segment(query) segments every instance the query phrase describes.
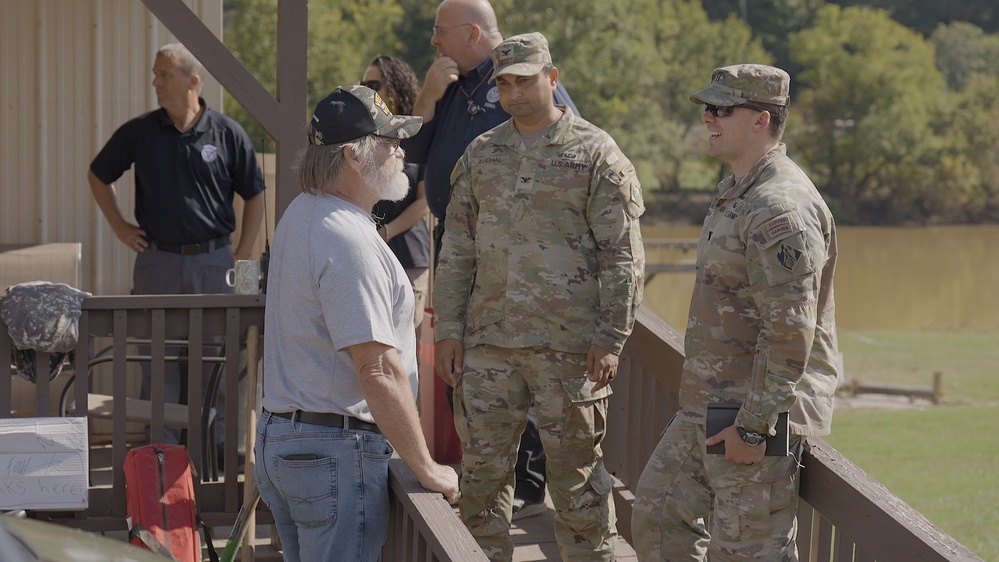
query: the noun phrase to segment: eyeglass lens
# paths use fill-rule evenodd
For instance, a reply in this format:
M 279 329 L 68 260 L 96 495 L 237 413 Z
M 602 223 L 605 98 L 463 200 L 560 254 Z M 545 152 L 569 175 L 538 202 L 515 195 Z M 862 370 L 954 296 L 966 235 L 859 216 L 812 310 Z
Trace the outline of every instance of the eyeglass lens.
M 452 29 L 473 24 L 470 23 L 463 23 L 450 26 L 446 26 L 434 25 L 432 29 L 432 36 L 439 36 L 448 31 Z
M 377 92 L 381 89 L 381 81 L 377 80 L 362 81 L 358 83 L 363 86 L 367 87 Z
M 388 146 L 390 153 L 394 153 L 396 150 L 400 149 L 401 140 L 374 135 L 375 140 L 379 142 Z
M 705 111 L 710 112 L 714 117 L 718 118 L 722 118 L 730 116 L 734 113 L 735 106 L 717 106 L 709 104 L 705 106 Z

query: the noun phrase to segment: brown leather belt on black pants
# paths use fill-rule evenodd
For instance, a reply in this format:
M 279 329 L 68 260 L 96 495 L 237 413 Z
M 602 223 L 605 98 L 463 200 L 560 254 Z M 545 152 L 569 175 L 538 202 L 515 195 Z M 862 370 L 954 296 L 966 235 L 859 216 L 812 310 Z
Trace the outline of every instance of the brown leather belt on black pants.
M 299 411 L 283 413 L 270 412 L 272 416 L 292 421 L 299 421 L 305 423 L 330 427 L 342 428 L 346 430 L 351 429 L 357 429 L 375 432 L 380 434 L 381 432 L 377 425 L 348 416 L 332 413 L 318 413 Z

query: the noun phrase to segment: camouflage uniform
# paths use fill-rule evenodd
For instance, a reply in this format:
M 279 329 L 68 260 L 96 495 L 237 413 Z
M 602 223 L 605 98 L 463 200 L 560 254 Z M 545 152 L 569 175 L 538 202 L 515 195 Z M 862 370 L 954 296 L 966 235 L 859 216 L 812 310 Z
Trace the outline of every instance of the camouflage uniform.
M 836 231 L 832 215 L 811 181 L 788 157 L 782 143 L 764 156 L 738 184 L 732 176 L 723 181 L 707 214 L 698 244 L 697 270 L 685 340 L 686 357 L 680 387 L 679 411 L 668 427 L 639 480 L 633 514 L 633 531 L 640 560 L 703 559 L 710 543 L 711 560 L 797 560 L 794 539 L 800 452 L 804 436 L 829 433 L 837 375 L 837 348 L 834 317 L 833 274 L 837 257 Z M 735 426 L 772 435 L 778 414 L 790 410 L 791 457 L 767 457 L 753 466 L 731 464 L 721 455 L 705 455 L 704 415 L 710 402 L 743 402 Z M 751 100 L 784 104 L 757 94 Z M 736 95 L 750 97 L 751 83 Z M 704 519 L 712 514 L 711 529 L 705 528 Z
M 611 560 L 617 534 L 611 490 L 612 481 L 603 464 L 600 444 L 604 434 L 609 386 L 595 393 L 585 374 L 587 353 L 592 343 L 619 355 L 630 332 L 643 291 L 644 255 L 638 220 L 645 208 L 634 168 L 609 135 L 559 105 L 565 114 L 529 149 L 511 120 L 473 140 L 452 174 L 453 189 L 434 290 L 437 339 L 463 339 L 465 365 L 455 390 L 455 422 L 463 446 L 460 512 L 463 520 L 491 560 L 511 560 L 513 546 L 509 535 L 516 452 L 528 408 L 533 401 L 548 462 L 548 487 L 557 511 L 556 535 L 563 558 L 571 560 Z

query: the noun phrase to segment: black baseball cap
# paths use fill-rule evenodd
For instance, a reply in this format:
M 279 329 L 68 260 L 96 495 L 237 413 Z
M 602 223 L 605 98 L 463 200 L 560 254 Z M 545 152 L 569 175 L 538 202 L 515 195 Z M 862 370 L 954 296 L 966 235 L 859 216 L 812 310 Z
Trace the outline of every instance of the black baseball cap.
M 393 115 L 377 92 L 361 85 L 339 86 L 317 104 L 311 120 L 309 134 L 309 143 L 315 145 L 332 145 L 352 141 L 370 134 L 399 139 L 409 138 L 416 134 L 422 126 L 423 121 L 422 117 Z

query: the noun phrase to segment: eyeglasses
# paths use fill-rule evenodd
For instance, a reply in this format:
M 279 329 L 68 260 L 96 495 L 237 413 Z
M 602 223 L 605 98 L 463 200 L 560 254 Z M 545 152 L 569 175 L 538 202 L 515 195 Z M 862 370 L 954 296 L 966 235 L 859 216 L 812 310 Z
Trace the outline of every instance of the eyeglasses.
M 471 23 L 463 23 L 459 24 L 445 27 L 445 26 L 433 25 L 432 36 L 441 36 L 446 32 L 452 29 L 464 26 L 474 25 Z
M 717 118 L 722 118 L 731 116 L 736 108 L 741 107 L 747 108 L 761 112 L 770 110 L 750 104 L 746 104 L 731 106 L 719 106 L 707 104 L 705 107 L 705 111 L 710 113 Z
M 359 85 L 367 87 L 377 92 L 381 89 L 382 83 L 380 80 L 363 80 L 359 82 Z
M 385 137 L 377 135 L 372 135 L 372 137 L 375 141 L 388 146 L 390 154 L 394 154 L 396 152 L 401 149 L 400 142 L 401 144 L 401 139 L 397 139 Z

